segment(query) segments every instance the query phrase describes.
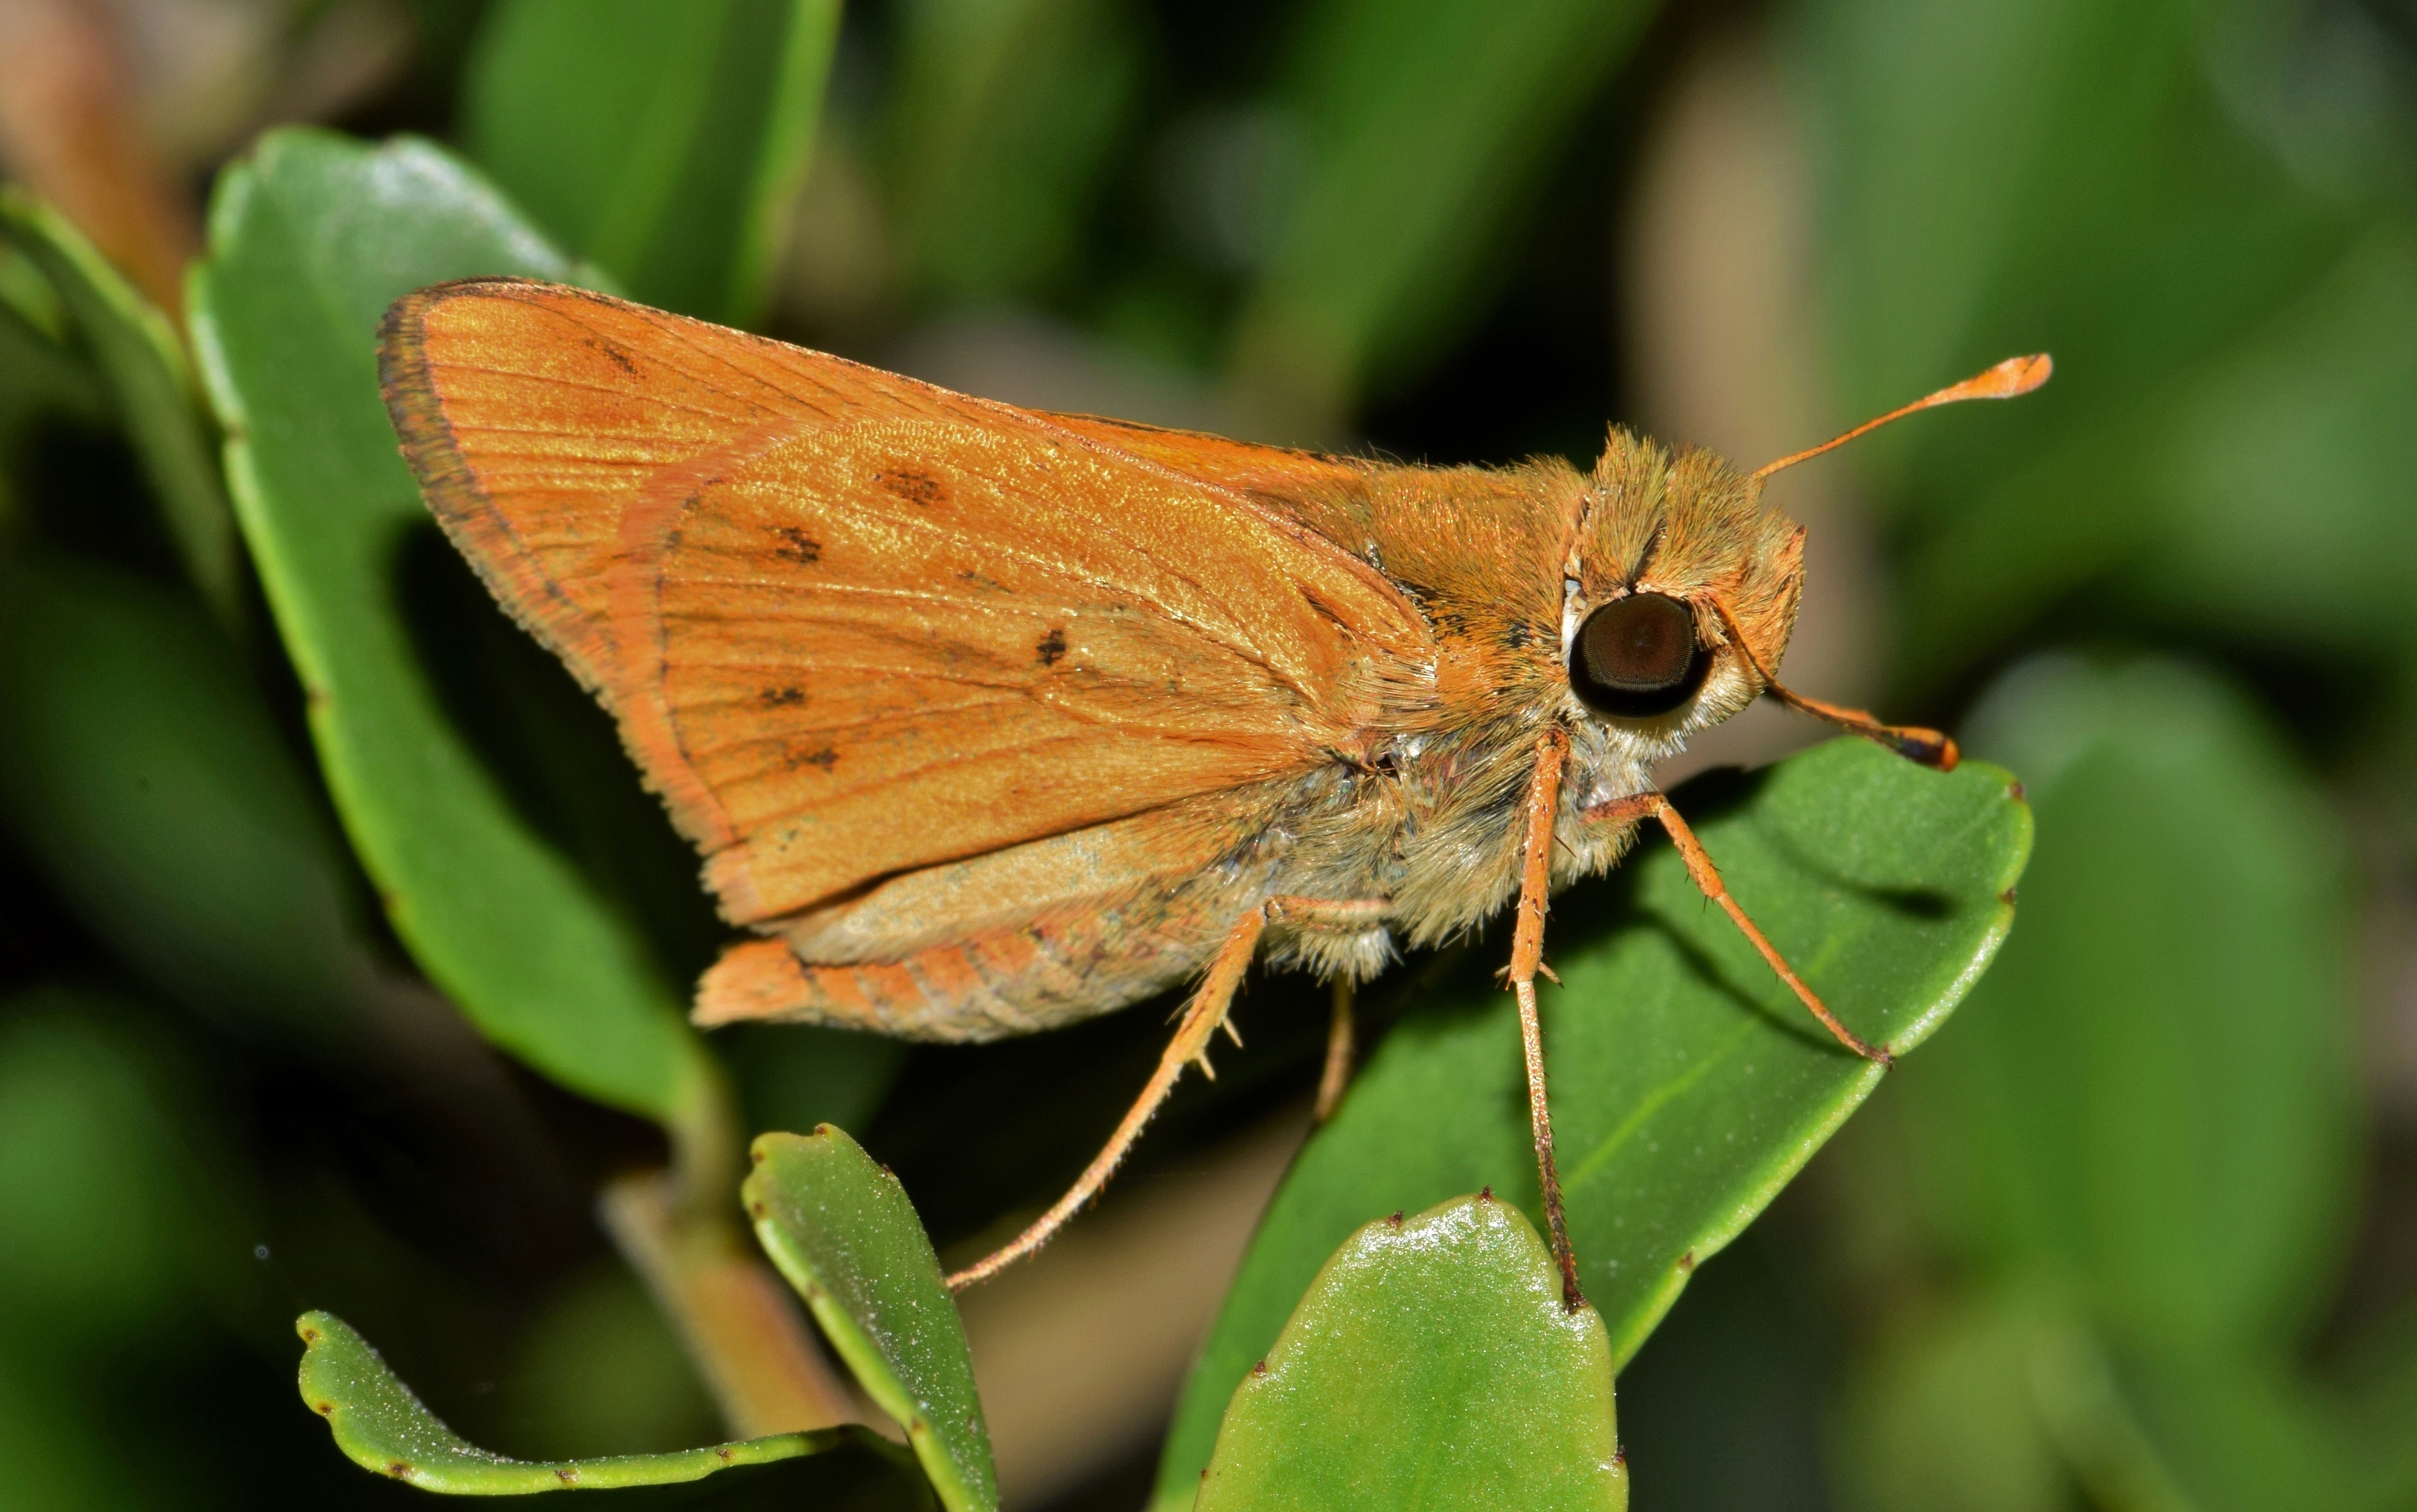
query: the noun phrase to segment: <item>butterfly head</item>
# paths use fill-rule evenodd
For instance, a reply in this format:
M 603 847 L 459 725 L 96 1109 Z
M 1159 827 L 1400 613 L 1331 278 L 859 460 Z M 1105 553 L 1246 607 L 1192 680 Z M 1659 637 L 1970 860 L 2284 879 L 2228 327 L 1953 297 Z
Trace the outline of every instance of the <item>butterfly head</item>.
M 1561 647 L 1573 713 L 1657 751 L 1674 749 L 1686 735 L 1728 718 L 1763 692 L 1792 631 L 1801 583 L 1802 529 L 1762 503 L 1760 485 L 1712 452 L 1695 449 L 1669 451 L 1649 439 L 1617 431 L 1589 481 L 1587 507 L 1564 571 Z
M 1565 570 L 1562 650 L 1572 700 L 1583 716 L 1630 732 L 1632 743 L 1666 753 L 1689 732 L 1726 719 L 1761 693 L 1942 771 L 1957 764 L 1955 742 L 1933 730 L 1883 725 L 1864 712 L 1801 696 L 1774 676 L 1793 627 L 1801 591 L 1802 529 L 1761 502 L 1762 480 L 1918 410 L 1966 400 L 2013 398 L 2034 390 L 2049 378 L 2054 365 L 2045 354 L 2013 358 L 1813 447 L 1743 474 L 1711 452 L 1691 448 L 1670 452 L 1648 440 L 1616 430 L 1589 481 L 1588 506 Z

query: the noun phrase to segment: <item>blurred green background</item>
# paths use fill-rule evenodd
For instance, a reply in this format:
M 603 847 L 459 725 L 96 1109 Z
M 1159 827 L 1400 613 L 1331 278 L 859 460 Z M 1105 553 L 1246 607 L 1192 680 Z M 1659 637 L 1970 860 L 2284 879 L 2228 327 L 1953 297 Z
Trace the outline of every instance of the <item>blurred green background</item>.
M 769 0 L 0 0 L 0 165 L 16 184 L 0 246 L 0 1507 L 401 1504 L 418 1494 L 355 1472 L 294 1400 L 295 1311 L 342 1310 L 471 1439 L 528 1456 L 681 1445 L 718 1435 L 712 1401 L 593 1212 L 603 1181 L 657 1163 L 727 1087 L 746 1128 L 844 1122 L 904 1178 L 946 1254 L 1059 1188 L 1158 1052 L 1147 1011 L 1021 1045 L 922 1051 L 792 1031 L 682 1038 L 646 989 L 597 1011 L 662 1055 L 547 1080 L 550 1027 L 505 1020 L 511 953 L 434 966 L 487 1038 L 414 970 L 388 912 L 430 818 L 346 838 L 327 786 L 451 758 L 418 739 L 441 715 L 530 844 L 491 863 L 540 866 L 671 1001 L 719 933 L 598 714 L 444 557 L 404 557 L 390 636 L 283 649 L 319 540 L 277 533 L 312 478 L 255 478 L 244 531 L 292 552 L 255 559 L 235 533 L 218 448 L 294 419 L 223 402 L 248 372 L 308 389 L 312 351 L 190 351 L 185 280 L 216 176 L 279 124 L 443 143 L 560 252 L 494 216 L 495 255 L 1003 399 L 1442 463 L 1597 453 L 1609 420 L 1763 462 L 2018 351 L 2053 351 L 2057 381 L 2025 402 L 1927 416 L 1774 481 L 1771 496 L 1814 529 L 1791 683 L 1950 728 L 2024 778 L 2039 826 L 2014 939 L 1965 1007 L 1735 1248 L 1708 1265 L 1619 1387 L 1641 1509 L 2417 1509 L 2417 10 L 2405 0 L 906 0 L 836 8 Z M 1183 1367 L 1298 1126 L 1323 1030 L 1318 993 L 1278 978 L 1254 994 L 1251 1048 L 1178 1103 L 1101 1214 L 1086 1270 L 968 1307 L 1011 1507 L 1138 1506 Z M 206 310 L 426 250 L 268 235 L 334 139 L 288 137 L 220 217 Z M 304 692 L 405 645 L 433 680 L 388 708 L 312 708 Z M 1771 758 L 1819 733 L 1757 709 L 1666 772 Z M 783 1466 L 644 1502 L 822 1505 L 813 1470 Z M 485 206 L 448 158 L 399 147 L 376 173 Z

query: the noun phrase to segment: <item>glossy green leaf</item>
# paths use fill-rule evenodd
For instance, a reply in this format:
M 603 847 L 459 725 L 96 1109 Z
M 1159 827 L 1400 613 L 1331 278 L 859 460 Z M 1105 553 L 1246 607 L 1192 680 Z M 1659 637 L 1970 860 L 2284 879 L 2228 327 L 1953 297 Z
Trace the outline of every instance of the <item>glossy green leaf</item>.
M 1510 1204 L 1479 1196 L 1364 1226 L 1328 1260 L 1264 1359 L 1233 1392 L 1197 1501 L 1198 1512 L 1490 1512 L 1504 1507 L 1620 1512 L 1629 1498 L 1615 1421 L 1611 1344 L 1592 1307 L 1566 1308 L 1553 1259 L 1536 1232 Z
M 295 1325 L 307 1345 L 298 1374 L 301 1397 L 311 1409 L 327 1419 L 339 1449 L 363 1468 L 430 1491 L 466 1495 L 511 1495 L 571 1489 L 600 1489 L 691 1482 L 734 1466 L 770 1463 L 828 1449 L 853 1437 L 844 1429 L 785 1434 L 681 1451 L 548 1461 L 518 1460 L 479 1449 L 458 1436 L 428 1410 L 359 1334 L 331 1313 L 303 1313 Z
M 1066 272 L 1078 249 L 1084 213 L 1139 81 L 1140 66 L 1128 8 L 1103 0 L 914 0 L 902 8 L 897 80 L 888 108 L 885 186 L 894 208 L 904 274 L 941 299 L 964 303 L 1029 296 Z
M 117 570 L 48 555 L 0 565 L 0 812 L 15 837 L 88 927 L 162 990 L 214 1011 L 264 1017 L 309 1036 L 323 1036 L 339 1022 L 338 1002 L 368 975 L 350 870 L 309 777 L 276 728 L 266 701 L 226 637 L 188 597 Z
M 1706 905 L 1667 847 L 1651 838 L 1612 878 L 1574 888 L 1555 904 L 1545 953 L 1566 985 L 1542 992 L 1559 1161 L 1584 1289 L 1607 1323 L 1615 1362 L 1625 1363 L 1678 1294 L 1693 1267 L 1736 1236 L 1884 1075 L 1840 1049 L 1775 980 L 1723 915 Z M 1946 776 L 1913 767 L 1864 742 L 1842 739 L 1749 777 L 1715 773 L 1675 793 L 1737 898 L 1847 1023 L 1901 1052 L 1919 1045 L 1963 996 L 2004 938 L 2029 840 L 2029 816 L 2006 772 L 1972 762 Z M 1537 1211 L 1515 1014 L 1490 976 L 1507 944 L 1496 939 L 1451 990 L 1398 1024 L 1363 1070 L 1338 1115 L 1312 1138 L 1269 1210 L 1186 1390 L 1161 1469 L 1160 1505 L 1181 1506 L 1204 1463 L 1225 1397 L 1269 1343 L 1325 1256 L 1373 1212 L 1417 1208 L 1486 1184 Z
M 2201 674 L 2167 662 L 2103 666 L 2057 658 L 2027 664 L 1989 695 L 1969 729 L 1974 747 L 2017 766 L 2040 816 L 2043 842 L 2024 887 L 2024 926 L 1953 1031 L 1904 1077 L 1911 1150 L 1941 1231 L 1977 1260 L 2049 1268 L 2133 1338 L 2168 1349 L 2283 1353 L 2331 1291 L 2349 1211 L 2358 1114 L 2349 1061 L 2355 1002 L 2345 975 L 2347 907 L 2341 842 L 2318 792 L 2241 697 Z
M 212 207 L 209 255 L 193 279 L 192 325 L 205 375 L 227 438 L 227 466 L 241 524 L 310 706 L 312 731 L 338 810 L 402 937 L 431 978 L 466 1011 L 486 1036 L 564 1085 L 600 1101 L 672 1122 L 690 1118 L 711 1093 L 707 1061 L 682 1016 L 683 997 L 630 916 L 523 810 L 448 707 L 406 619 L 405 574 L 428 550 L 451 566 L 400 454 L 377 389 L 374 335 L 387 305 L 417 286 L 480 273 L 569 279 L 573 269 L 484 182 L 433 145 L 404 140 L 375 148 L 322 131 L 276 131 L 222 177 Z M 461 612 L 494 618 L 473 593 Z
M 1298 126 L 1302 160 L 1272 255 L 1241 316 L 1238 363 L 1245 382 L 1298 390 L 1333 424 L 1361 391 L 1397 389 L 1477 311 L 1490 252 L 1549 167 L 1570 124 L 1609 69 L 1629 53 L 1657 7 L 1649 0 L 1558 0 L 1510 7 L 1470 0 L 1318 0 L 1303 15 L 1277 106 Z
M 187 573 L 220 619 L 232 625 L 241 613 L 243 576 L 235 522 L 222 484 L 213 437 L 184 348 L 166 315 L 143 298 L 70 221 L 49 206 L 13 189 L 0 191 L 0 224 L 44 276 L 110 386 L 119 418 L 136 451 Z
M 996 1478 L 965 1337 L 935 1251 L 901 1184 L 843 1131 L 825 1123 L 809 1135 L 764 1134 L 752 1146 L 754 1168 L 741 1190 L 762 1245 L 802 1297 L 835 1350 L 876 1405 L 899 1423 L 948 1512 L 987 1512 L 997 1505 Z
M 561 244 L 607 270 L 641 301 L 731 324 L 751 324 L 761 311 L 785 210 L 806 166 L 838 27 L 838 0 L 513 0 L 488 12 L 464 77 L 464 139 L 473 157 Z

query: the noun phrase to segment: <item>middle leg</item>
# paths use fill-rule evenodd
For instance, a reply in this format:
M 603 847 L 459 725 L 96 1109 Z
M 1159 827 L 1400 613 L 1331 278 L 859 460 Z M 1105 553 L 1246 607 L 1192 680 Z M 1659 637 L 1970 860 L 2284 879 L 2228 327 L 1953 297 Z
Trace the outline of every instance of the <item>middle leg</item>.
M 1326 1056 L 1314 1106 L 1313 1123 L 1322 1124 L 1336 1111 L 1351 1079 L 1355 1049 L 1355 988 L 1352 977 L 1338 973 L 1330 982 L 1330 1023 Z
M 1590 807 L 1584 812 L 1588 819 L 1602 822 L 1624 822 L 1649 817 L 1658 821 L 1671 839 L 1697 889 L 1729 917 L 1773 971 L 1840 1044 L 1856 1054 L 1887 1067 L 1893 1064 L 1893 1055 L 1884 1047 L 1871 1045 L 1844 1025 L 1794 970 L 1730 894 L 1707 851 L 1664 793 L 1649 791 Z

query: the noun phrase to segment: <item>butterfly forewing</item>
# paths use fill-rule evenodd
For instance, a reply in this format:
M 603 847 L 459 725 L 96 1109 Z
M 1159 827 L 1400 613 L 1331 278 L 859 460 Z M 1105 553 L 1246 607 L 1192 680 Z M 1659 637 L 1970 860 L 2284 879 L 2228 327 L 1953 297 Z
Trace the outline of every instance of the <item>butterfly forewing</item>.
M 1111 437 L 760 339 L 554 286 L 483 281 L 413 295 L 391 314 L 385 348 L 388 405 L 437 515 L 503 601 L 601 695 L 680 826 L 710 854 L 709 875 L 735 921 L 768 921 L 889 878 L 1306 770 L 1366 721 L 1377 681 L 1427 646 L 1416 610 L 1365 564 L 1232 489 L 1118 449 Z

